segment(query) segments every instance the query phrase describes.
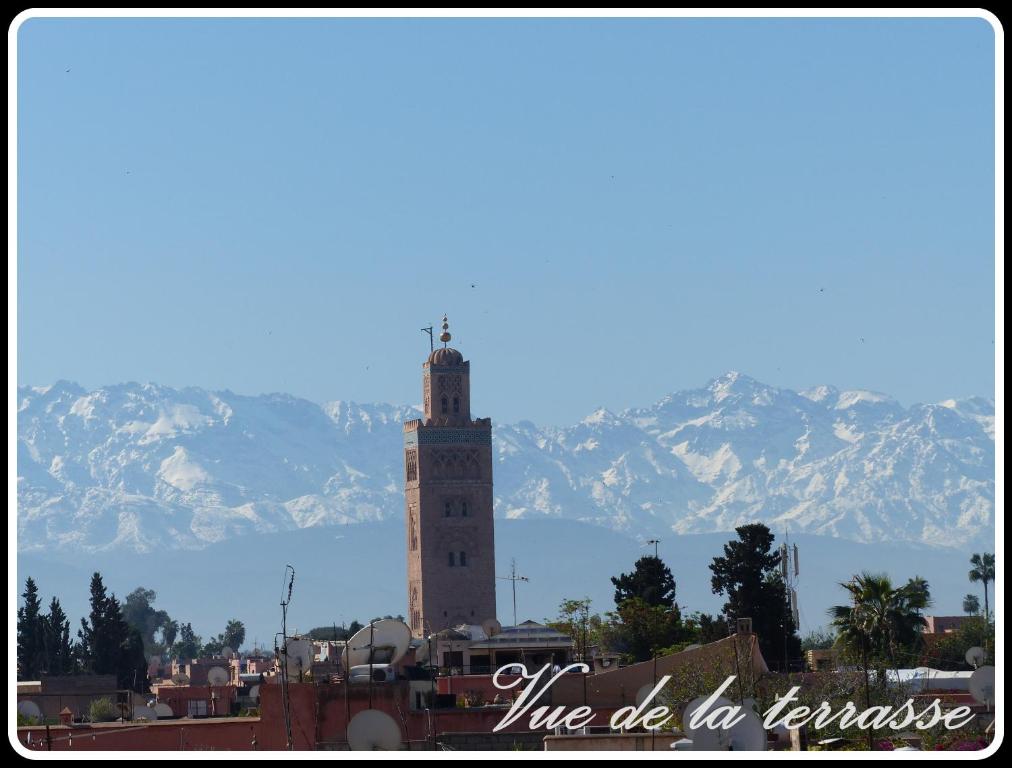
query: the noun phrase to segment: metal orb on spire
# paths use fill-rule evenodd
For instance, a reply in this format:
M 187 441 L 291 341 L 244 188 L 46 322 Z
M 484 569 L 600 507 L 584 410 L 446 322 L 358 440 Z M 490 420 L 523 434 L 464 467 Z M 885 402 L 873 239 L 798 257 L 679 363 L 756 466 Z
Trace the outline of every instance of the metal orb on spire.
M 448 320 L 446 315 L 444 315 L 442 323 L 442 332 L 439 337 L 440 341 L 444 342 L 444 346 L 450 341 L 452 337 L 448 330 Z

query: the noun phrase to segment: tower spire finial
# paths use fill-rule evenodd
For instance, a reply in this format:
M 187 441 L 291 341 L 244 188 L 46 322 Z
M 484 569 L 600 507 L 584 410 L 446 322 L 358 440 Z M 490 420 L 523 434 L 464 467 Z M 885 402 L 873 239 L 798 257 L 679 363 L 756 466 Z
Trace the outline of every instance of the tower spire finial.
M 452 337 L 448 330 L 449 326 L 447 317 L 444 313 L 442 324 L 442 332 L 439 337 L 442 342 L 443 342 L 445 347 Z

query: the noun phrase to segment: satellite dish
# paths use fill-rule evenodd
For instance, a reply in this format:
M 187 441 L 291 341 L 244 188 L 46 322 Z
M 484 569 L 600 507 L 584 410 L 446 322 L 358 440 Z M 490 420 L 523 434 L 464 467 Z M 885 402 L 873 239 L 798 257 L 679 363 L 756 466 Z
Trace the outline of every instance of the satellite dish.
M 704 726 L 693 731 L 692 740 L 692 751 L 728 751 L 731 747 L 731 742 L 730 733 L 727 729 L 717 728 L 711 729 Z
M 313 661 L 313 646 L 310 640 L 302 638 L 289 638 L 286 643 L 286 649 L 287 673 L 289 677 L 297 677 L 301 674 L 310 672 Z
M 401 745 L 401 731 L 395 720 L 387 714 L 379 710 L 364 710 L 355 715 L 347 725 L 347 739 L 350 749 L 356 751 L 391 751 L 398 750 Z
M 980 667 L 973 672 L 969 680 L 969 691 L 975 700 L 989 706 L 993 705 L 995 700 L 995 671 L 993 666 L 988 665 Z
M 164 718 L 170 718 L 174 716 L 174 713 L 171 707 L 167 704 L 162 702 L 163 703 L 156 703 L 153 709 L 159 719 Z
M 19 715 L 28 718 L 41 718 L 42 713 L 38 705 L 34 701 L 28 700 L 22 700 L 17 703 L 17 711 Z
M 256 701 L 259 697 L 259 693 L 260 685 L 255 685 L 250 688 L 248 695 L 250 699 Z
M 481 625 L 483 631 L 488 638 L 494 637 L 500 633 L 502 629 L 501 623 L 493 617 L 483 621 Z
M 227 658 L 225 659 L 230 659 L 236 655 L 235 651 L 231 647 L 226 645 L 222 649 L 221 653 L 222 657 Z
M 342 667 L 347 670 L 355 666 L 372 663 L 383 663 L 394 664 L 407 652 L 411 639 L 411 630 L 404 622 L 394 619 L 385 619 L 373 623 L 361 629 L 347 641 L 342 659 Z
M 224 668 L 216 665 L 208 670 L 207 677 L 209 685 L 216 686 L 220 686 L 227 685 L 230 679 L 229 673 Z
M 348 681 L 352 683 L 368 682 L 371 680 L 374 682 L 391 682 L 396 680 L 396 670 L 394 666 L 389 664 L 369 664 L 353 667 L 349 670 Z
M 767 735 L 761 719 L 751 707 L 743 704 L 743 712 L 745 716 L 737 723 L 728 730 L 730 738 L 730 750 L 735 751 L 765 751 L 767 747 Z
M 133 708 L 132 720 L 148 720 L 153 721 L 158 719 L 158 715 L 155 709 L 147 706 L 139 705 Z
M 654 688 L 654 684 L 647 683 L 639 688 L 636 694 L 635 701 L 637 707 L 643 704 L 646 699 Z
M 695 740 L 697 733 L 712 730 L 705 727 L 705 726 L 697 730 L 692 728 L 690 724 L 692 714 L 704 704 L 709 697 L 707 696 L 700 696 L 688 703 L 684 709 L 682 716 L 682 730 L 688 738 Z M 735 706 L 733 702 L 722 696 L 716 699 L 708 709 L 708 713 L 712 712 L 719 707 L 730 707 Z M 714 749 L 726 749 L 726 747 L 711 747 Z
M 415 649 L 415 658 L 417 663 L 423 666 L 428 667 L 430 663 L 430 654 L 432 651 L 431 641 L 426 637 Z
M 175 685 L 180 686 L 185 686 L 189 685 L 190 681 L 189 676 L 184 673 L 180 672 L 172 676 L 171 680 Z
M 965 655 L 966 663 L 975 668 L 982 666 L 985 660 L 985 652 L 983 648 L 974 646 L 968 649 Z

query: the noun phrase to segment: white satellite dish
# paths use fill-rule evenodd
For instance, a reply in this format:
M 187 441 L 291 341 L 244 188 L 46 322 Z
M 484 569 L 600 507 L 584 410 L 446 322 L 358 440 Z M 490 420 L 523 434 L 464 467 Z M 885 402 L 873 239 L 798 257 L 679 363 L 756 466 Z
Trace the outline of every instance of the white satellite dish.
M 394 664 L 407 652 L 411 639 L 411 630 L 404 622 L 394 619 L 384 619 L 362 628 L 347 642 L 342 659 L 342 667 L 346 670 L 363 664 L 376 663 Z
M 170 705 L 163 702 L 155 704 L 154 708 L 153 708 L 158 718 L 170 718 L 174 716 L 174 713 Z
M 387 664 L 369 664 L 352 667 L 349 672 L 348 681 L 352 683 L 373 682 L 392 682 L 396 680 L 396 669 L 393 665 Z
M 744 717 L 728 730 L 730 738 L 730 750 L 735 751 L 765 751 L 767 747 L 767 735 L 762 721 L 757 713 L 749 705 L 743 705 Z
M 227 659 L 231 659 L 236 655 L 234 650 L 231 647 L 226 645 L 222 649 L 221 656 Z
M 230 679 L 229 673 L 224 668 L 219 666 L 216 666 L 209 669 L 207 674 L 208 684 L 214 686 L 220 686 L 227 685 Z
M 975 670 L 970 677 L 969 684 L 969 691 L 975 700 L 988 706 L 993 705 L 995 700 L 995 670 L 993 666 L 982 666 Z
M 692 714 L 703 705 L 709 697 L 707 696 L 700 696 L 688 703 L 683 711 L 682 720 L 683 725 L 682 730 L 688 738 L 695 740 L 697 732 L 710 731 L 705 726 L 697 730 L 692 728 L 690 724 Z M 735 706 L 733 702 L 724 697 L 720 696 L 709 706 L 707 712 L 711 713 L 718 708 Z
M 430 653 L 433 651 L 431 642 L 427 637 L 420 642 L 422 643 L 415 648 L 415 657 L 416 663 L 426 667 L 430 665 Z
M 637 707 L 643 704 L 646 699 L 654 688 L 654 684 L 647 683 L 639 688 L 636 694 L 635 701 Z
M 189 685 L 190 680 L 188 675 L 184 673 L 180 672 L 172 676 L 171 680 L 175 685 L 180 686 L 185 686 Z
M 483 621 L 481 625 L 483 631 L 488 638 L 492 638 L 500 633 L 502 629 L 501 623 L 493 617 Z
M 347 726 L 347 739 L 350 749 L 356 751 L 391 751 L 398 750 L 401 745 L 401 733 L 400 728 L 394 719 L 380 710 L 364 710 L 355 715 Z
M 313 645 L 309 639 L 301 638 L 289 638 L 286 643 L 286 650 L 285 654 L 288 678 L 299 678 L 300 674 L 306 674 L 311 671 L 313 660 Z
M 22 700 L 17 703 L 17 712 L 22 716 L 28 718 L 41 718 L 42 714 L 41 710 L 35 702 L 30 700 Z
M 156 710 L 148 706 L 138 705 L 133 708 L 132 719 L 135 720 L 146 720 L 153 721 L 158 719 L 158 715 Z
M 975 668 L 982 666 L 985 660 L 985 652 L 983 648 L 974 646 L 968 649 L 965 655 L 965 659 L 967 664 Z
M 250 699 L 255 701 L 259 699 L 259 695 L 260 685 L 255 685 L 250 688 L 248 695 Z

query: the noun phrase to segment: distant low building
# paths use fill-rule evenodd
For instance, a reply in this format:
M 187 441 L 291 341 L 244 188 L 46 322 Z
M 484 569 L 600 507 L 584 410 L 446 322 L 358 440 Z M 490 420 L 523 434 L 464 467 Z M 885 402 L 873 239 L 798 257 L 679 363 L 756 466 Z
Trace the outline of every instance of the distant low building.
M 968 622 L 977 618 L 976 616 L 963 615 L 958 616 L 925 616 L 926 625 L 923 629 L 924 634 L 944 634 L 954 632 L 960 629 Z

